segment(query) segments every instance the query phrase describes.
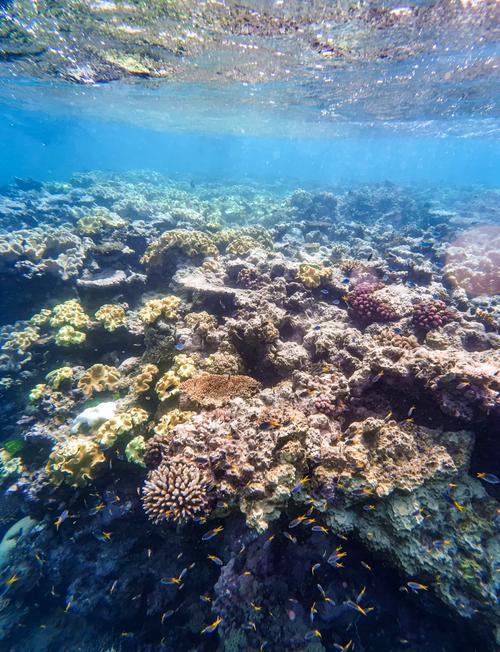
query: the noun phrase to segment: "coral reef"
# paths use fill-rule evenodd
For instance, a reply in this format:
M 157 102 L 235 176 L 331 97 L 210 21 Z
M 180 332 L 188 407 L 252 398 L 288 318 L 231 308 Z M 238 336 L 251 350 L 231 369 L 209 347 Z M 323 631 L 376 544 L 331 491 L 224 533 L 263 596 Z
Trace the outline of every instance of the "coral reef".
M 150 172 L 111 175 L 93 172 L 77 175 L 64 184 L 14 185 L 0 201 L 0 225 L 9 225 L 13 202 L 25 206 L 22 219 L 39 219 L 0 234 L 0 276 L 18 290 L 1 297 L 6 323 L 0 328 L 3 441 L 0 449 L 1 523 L 6 529 L 28 518 L 0 556 L 4 586 L 0 640 L 5 649 L 16 649 L 19 630 L 30 635 L 25 648 L 36 649 L 39 620 L 57 637 L 50 644 L 68 650 L 68 632 L 85 623 L 85 649 L 223 649 L 258 650 L 345 649 L 351 639 L 358 649 L 400 648 L 400 641 L 416 650 L 494 649 L 498 644 L 498 473 L 495 435 L 500 424 L 500 352 L 492 250 L 498 213 L 490 193 L 397 188 L 389 184 L 310 191 L 172 181 Z M 484 211 L 487 234 L 467 246 L 470 207 Z M 147 61 L 114 57 L 108 60 L 140 75 Z M 215 621 L 216 636 L 204 635 Z

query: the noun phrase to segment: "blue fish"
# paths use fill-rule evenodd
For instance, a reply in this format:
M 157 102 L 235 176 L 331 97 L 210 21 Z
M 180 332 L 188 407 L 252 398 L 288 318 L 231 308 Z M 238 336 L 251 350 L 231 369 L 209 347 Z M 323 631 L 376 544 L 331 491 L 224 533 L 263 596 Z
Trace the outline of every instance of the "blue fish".
M 329 290 L 325 288 L 324 288 L 320 290 L 321 293 L 326 296 L 329 294 Z
M 334 299 L 332 302 L 332 304 L 337 305 L 339 305 L 340 304 L 340 300 L 338 299 Z
M 499 484 L 500 482 L 499 478 L 495 475 L 491 473 L 476 473 L 477 477 L 485 482 L 486 482 L 493 485 Z
M 346 279 L 345 277 L 342 281 L 343 284 L 348 284 L 350 283 L 350 279 L 346 277 Z
M 431 242 L 423 241 L 425 242 L 421 242 L 421 247 L 425 248 L 429 248 L 432 247 L 432 243 Z
M 397 334 L 401 334 L 402 333 L 402 329 L 398 327 L 394 327 L 393 330 L 393 332 Z
M 181 341 L 179 341 L 175 344 L 174 348 L 178 351 L 181 351 L 185 349 L 185 343 Z
M 319 331 L 321 328 L 321 326 L 319 325 L 315 325 L 313 328 L 314 331 Z

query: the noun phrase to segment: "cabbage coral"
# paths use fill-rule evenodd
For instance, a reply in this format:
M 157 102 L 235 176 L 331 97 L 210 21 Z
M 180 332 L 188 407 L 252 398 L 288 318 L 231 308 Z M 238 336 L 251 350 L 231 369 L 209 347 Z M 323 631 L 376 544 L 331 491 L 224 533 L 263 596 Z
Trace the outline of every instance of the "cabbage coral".
M 51 482 L 56 485 L 64 483 L 74 487 L 84 486 L 90 481 L 94 479 L 99 466 L 106 460 L 96 441 L 83 437 L 72 437 L 57 443 L 51 453 L 46 468 L 47 474 Z
M 141 260 L 142 263 L 149 266 L 162 263 L 167 252 L 172 248 L 176 248 L 182 252 L 186 256 L 193 257 L 198 255 L 211 256 L 215 256 L 219 253 L 214 243 L 211 236 L 199 231 L 192 231 L 181 229 L 174 229 L 164 233 L 154 242 L 150 245 Z
M 127 322 L 125 310 L 122 305 L 110 304 L 105 304 L 96 311 L 95 316 L 96 320 L 102 323 L 106 331 L 111 332 L 122 326 L 126 325 Z
M 120 372 L 114 367 L 101 364 L 96 364 L 87 369 L 78 382 L 78 387 L 88 398 L 95 392 L 112 391 L 117 388 L 121 377 Z
M 181 461 L 163 462 L 157 469 L 150 472 L 143 488 L 143 507 L 151 521 L 155 524 L 171 520 L 179 522 L 185 522 L 206 516 L 210 510 L 209 492 L 211 487 L 211 479 L 207 472 L 203 471 L 194 464 Z
M 171 320 L 176 319 L 178 308 L 182 300 L 174 295 L 170 295 L 161 299 L 154 299 L 149 301 L 139 310 L 138 315 L 142 322 L 149 324 L 153 323 L 160 317 Z
M 50 321 L 50 325 L 55 328 L 69 325 L 76 329 L 81 329 L 90 325 L 90 319 L 84 311 L 80 303 L 77 299 L 71 299 L 54 307 Z

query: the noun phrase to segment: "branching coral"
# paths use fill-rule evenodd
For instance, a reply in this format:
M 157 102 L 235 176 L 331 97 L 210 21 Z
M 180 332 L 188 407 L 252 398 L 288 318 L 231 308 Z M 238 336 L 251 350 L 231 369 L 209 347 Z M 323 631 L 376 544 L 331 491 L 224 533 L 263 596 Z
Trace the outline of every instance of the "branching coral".
M 164 233 L 152 244 L 148 248 L 141 260 L 142 263 L 148 266 L 153 266 L 160 265 L 164 259 L 166 254 L 170 249 L 175 248 L 179 250 L 185 255 L 189 257 L 194 257 L 199 255 L 208 256 L 216 256 L 218 252 L 217 248 L 210 236 L 200 231 L 192 231 L 180 229 L 175 229 Z
M 147 302 L 138 312 L 139 317 L 145 324 L 151 324 L 161 317 L 165 319 L 172 320 L 176 319 L 178 309 L 181 303 L 181 298 L 171 295 L 160 299 L 154 299 Z
M 80 390 L 89 398 L 94 392 L 113 391 L 118 388 L 121 378 L 119 370 L 114 367 L 101 364 L 95 364 L 88 369 L 80 378 L 77 385 Z
M 165 462 L 159 467 L 150 472 L 143 488 L 143 503 L 144 509 L 151 521 L 156 524 L 171 520 L 179 522 L 185 522 L 206 517 L 210 512 L 210 491 L 212 483 L 212 479 L 208 473 L 195 465 L 180 461 Z
M 95 316 L 96 320 L 102 323 L 106 331 L 113 332 L 118 328 L 127 324 L 126 312 L 123 306 L 116 304 L 105 304 L 96 311 Z

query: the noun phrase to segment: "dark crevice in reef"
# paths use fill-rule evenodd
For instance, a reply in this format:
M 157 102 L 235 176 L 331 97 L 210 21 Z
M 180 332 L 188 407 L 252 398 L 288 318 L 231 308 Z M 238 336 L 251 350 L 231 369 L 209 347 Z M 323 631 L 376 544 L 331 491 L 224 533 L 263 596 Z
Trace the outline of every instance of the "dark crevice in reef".
M 494 650 L 497 619 L 495 544 L 499 526 L 496 441 L 500 418 L 498 298 L 485 291 L 495 279 L 478 273 L 477 249 L 460 245 L 466 260 L 454 258 L 454 245 L 481 213 L 490 216 L 476 238 L 481 244 L 481 262 L 498 254 L 496 195 L 463 189 L 405 188 L 382 184 L 317 192 L 197 183 L 195 187 L 148 173 L 113 175 L 91 172 L 75 176 L 69 183 L 16 184 L 0 196 L 0 281 L 5 288 L 0 342 L 2 445 L 0 452 L 1 603 L 0 647 L 17 652 L 83 649 L 87 652 L 176 650 L 274 652 L 347 647 L 366 652 Z

